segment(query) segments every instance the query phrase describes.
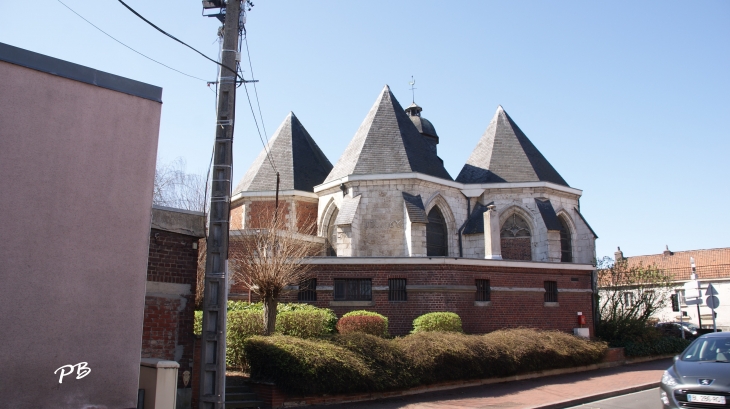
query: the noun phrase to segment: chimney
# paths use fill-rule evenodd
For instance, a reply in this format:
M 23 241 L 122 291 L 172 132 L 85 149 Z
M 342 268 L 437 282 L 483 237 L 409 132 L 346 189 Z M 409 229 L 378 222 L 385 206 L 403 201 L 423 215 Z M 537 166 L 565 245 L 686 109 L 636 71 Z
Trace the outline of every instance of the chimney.
M 617 262 L 623 259 L 624 259 L 623 253 L 620 248 L 621 247 L 617 247 L 617 251 L 614 253 L 615 261 Z
M 668 245 L 665 246 L 665 251 L 663 253 L 664 256 L 669 256 L 673 255 L 673 251 L 672 253 L 668 248 Z

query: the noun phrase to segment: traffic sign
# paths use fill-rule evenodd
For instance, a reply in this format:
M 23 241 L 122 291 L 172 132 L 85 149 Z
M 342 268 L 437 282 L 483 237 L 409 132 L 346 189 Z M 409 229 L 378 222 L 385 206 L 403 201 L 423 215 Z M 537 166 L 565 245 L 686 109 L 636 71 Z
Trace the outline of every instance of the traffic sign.
M 708 284 L 708 287 L 705 293 L 706 296 L 715 296 L 719 294 L 712 284 Z
M 701 292 L 698 288 L 697 281 L 692 279 L 684 284 L 685 298 L 684 296 L 686 305 L 699 305 L 703 304 L 702 296 Z
M 719 298 L 717 296 L 711 295 L 713 296 L 708 296 L 706 299 L 706 303 L 709 308 L 713 309 L 713 310 L 717 308 L 720 304 Z

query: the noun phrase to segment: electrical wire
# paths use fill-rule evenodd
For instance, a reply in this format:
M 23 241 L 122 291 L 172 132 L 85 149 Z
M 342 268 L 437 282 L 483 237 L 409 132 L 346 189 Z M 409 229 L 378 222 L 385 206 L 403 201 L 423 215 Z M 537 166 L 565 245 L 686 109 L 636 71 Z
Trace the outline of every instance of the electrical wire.
M 181 74 L 201 81 L 208 82 L 203 79 L 186 73 L 169 66 L 146 55 L 136 50 L 117 39 L 109 34 L 78 13 L 60 0 L 56 0 L 61 4 L 79 17 L 98 30 L 107 36 L 125 47 L 138 54 L 156 63 Z
M 163 34 L 196 52 L 208 60 L 232 72 L 239 77 L 241 81 L 245 81 L 233 68 L 228 67 L 217 61 L 212 59 L 203 53 L 177 38 L 163 30 L 159 27 L 144 17 L 128 5 L 122 0 L 118 0 L 121 4 L 138 17 Z
M 261 120 L 263 129 L 264 131 L 264 135 L 268 144 L 268 134 L 265 127 L 265 123 L 262 116 L 261 110 L 256 84 L 257 83 L 253 82 L 254 91 L 258 109 L 259 111 L 259 116 Z M 243 38 L 246 44 L 247 54 L 251 75 L 252 81 L 255 77 L 253 70 L 247 39 L 247 36 L 244 34 Z

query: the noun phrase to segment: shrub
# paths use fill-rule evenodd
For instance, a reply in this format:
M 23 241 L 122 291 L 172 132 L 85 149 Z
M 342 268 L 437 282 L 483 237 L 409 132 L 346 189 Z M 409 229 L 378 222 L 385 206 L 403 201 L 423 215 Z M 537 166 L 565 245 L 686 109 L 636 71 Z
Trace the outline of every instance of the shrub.
M 355 315 L 353 316 L 344 316 L 337 322 L 337 331 L 341 334 L 345 334 L 357 332 L 378 336 L 388 336 L 387 323 L 383 318 L 377 316 Z
M 376 312 L 369 311 L 365 310 L 356 310 L 343 314 L 342 318 L 346 317 L 355 316 L 372 316 L 379 317 L 385 321 L 386 329 L 387 330 L 389 323 L 388 317 L 385 316 Z
M 295 336 L 301 338 L 311 338 L 324 336 L 333 333 L 337 320 L 336 316 L 332 310 L 319 308 L 313 306 L 307 305 L 308 308 L 299 308 L 286 311 L 277 310 L 276 332 L 284 335 Z
M 264 337 L 258 336 L 248 339 L 245 344 L 245 352 L 251 367 L 251 379 L 271 381 L 288 394 L 346 393 L 374 389 L 372 370 L 354 353 L 342 347 L 323 340 L 308 340 L 279 335 Z
M 332 342 L 356 354 L 372 371 L 372 382 L 375 390 L 402 389 L 418 385 L 419 376 L 415 372 L 412 363 L 401 348 L 395 341 L 381 338 L 381 337 L 360 332 L 354 332 L 346 334 L 340 334 L 332 338 Z
M 607 351 L 606 343 L 589 341 L 565 333 L 524 329 L 495 331 L 486 335 L 469 335 L 453 332 L 422 332 L 390 340 L 362 333 L 339 334 L 327 340 L 306 340 L 278 335 L 269 337 L 252 337 L 247 340 L 244 348 L 251 367 L 251 377 L 255 380 L 272 381 L 288 393 L 310 395 L 377 391 L 406 388 L 418 385 L 444 381 L 505 376 L 540 370 L 591 364 L 600 361 Z
M 680 354 L 692 342 L 688 340 L 676 337 L 662 337 L 653 342 L 635 342 L 631 341 L 617 342 L 613 345 L 619 347 L 624 347 L 626 356 L 644 356 L 670 354 Z
M 416 318 L 413 322 L 413 333 L 433 331 L 456 332 L 463 332 L 461 320 L 457 314 L 450 312 L 435 312 L 422 315 Z
M 196 335 L 201 335 L 202 333 L 202 317 L 203 311 L 196 310 L 194 312 L 193 333 Z
M 226 342 L 226 362 L 229 367 L 236 367 L 245 370 L 249 367 L 245 357 L 244 344 L 247 339 L 255 335 L 259 335 L 263 334 L 263 312 L 255 310 L 247 310 L 234 310 L 228 312 L 228 320 Z

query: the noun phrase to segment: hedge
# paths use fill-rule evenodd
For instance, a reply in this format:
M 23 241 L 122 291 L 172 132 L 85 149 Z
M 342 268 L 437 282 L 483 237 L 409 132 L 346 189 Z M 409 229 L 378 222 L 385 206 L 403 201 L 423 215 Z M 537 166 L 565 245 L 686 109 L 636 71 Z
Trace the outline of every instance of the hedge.
M 417 317 L 413 322 L 413 333 L 432 331 L 440 331 L 463 332 L 461 320 L 459 316 L 452 312 L 431 312 Z
M 378 317 L 384 320 L 386 327 L 386 332 L 389 325 L 389 322 L 388 317 L 385 316 L 376 312 L 369 311 L 365 310 L 354 310 L 356 311 L 351 311 L 344 314 L 341 318 L 343 318 L 353 316 L 373 316 Z
M 334 331 L 337 320 L 336 316 L 332 310 L 318 308 L 307 305 L 308 308 L 301 308 L 284 311 L 277 310 L 276 327 L 276 332 L 285 335 L 293 336 L 301 338 L 312 338 L 324 336 L 330 334 Z
M 376 336 L 387 337 L 388 335 L 388 330 L 386 321 L 377 316 L 353 315 L 355 316 L 344 316 L 337 322 L 337 331 L 341 334 L 347 334 L 355 332 L 363 333 Z
M 339 334 L 331 339 L 305 340 L 285 336 L 253 337 L 245 341 L 244 349 L 251 368 L 251 379 L 275 382 L 285 393 L 305 395 L 369 392 L 406 388 L 436 382 L 505 376 L 534 371 L 599 363 L 608 349 L 605 343 L 586 340 L 566 333 L 525 329 L 498 331 L 485 335 L 469 335 L 453 332 L 422 332 L 390 340 L 362 333 Z

